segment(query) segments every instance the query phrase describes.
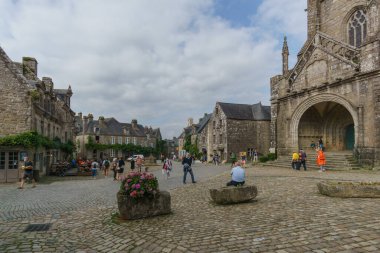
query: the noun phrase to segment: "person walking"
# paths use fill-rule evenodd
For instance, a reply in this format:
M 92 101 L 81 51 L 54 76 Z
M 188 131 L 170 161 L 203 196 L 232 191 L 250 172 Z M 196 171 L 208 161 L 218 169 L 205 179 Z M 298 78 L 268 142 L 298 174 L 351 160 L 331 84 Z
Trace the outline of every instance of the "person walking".
M 258 162 L 258 153 L 256 148 L 253 153 L 253 162 L 256 163 Z
M 120 157 L 118 161 L 117 177 L 116 175 L 117 180 L 122 180 L 122 178 L 124 171 L 125 163 L 122 157 Z
M 136 165 L 139 172 L 141 173 L 143 165 L 143 159 L 139 156 L 137 156 L 136 161 Z
M 305 151 L 302 149 L 300 149 L 299 156 L 300 163 L 300 167 L 303 166 L 305 172 L 307 169 L 306 164 L 306 160 L 307 156 Z
M 319 172 L 324 172 L 325 170 L 326 160 L 325 155 L 322 149 L 321 148 L 317 150 L 317 164 L 320 168 Z
M 110 160 L 109 162 L 108 158 L 105 158 L 104 162 L 103 160 L 104 175 L 106 177 L 108 177 L 109 173 L 110 165 Z
M 218 166 L 219 164 L 219 158 L 218 154 L 215 154 L 213 158 L 214 164 Z
M 116 181 L 117 179 L 117 170 L 118 164 L 118 160 L 115 156 L 115 158 L 113 158 L 112 166 L 113 174 L 113 180 Z
M 132 158 L 130 162 L 130 167 L 131 171 L 134 171 L 135 167 L 135 160 L 132 156 Z
M 187 152 L 186 157 L 183 158 L 182 162 L 184 174 L 183 179 L 183 184 L 186 184 L 186 181 L 187 173 L 190 173 L 192 181 L 192 183 L 196 183 L 195 178 L 194 180 L 194 175 L 191 167 L 192 163 L 192 159 L 189 153 L 188 154 Z
M 32 188 L 35 188 L 36 186 L 35 177 L 34 179 L 33 170 L 33 162 L 29 160 L 29 157 L 25 157 L 24 160 L 24 166 L 22 167 L 24 171 L 23 176 L 21 180 L 20 186 L 17 188 L 22 189 L 24 188 L 25 179 L 29 178 L 30 179 L 31 179 L 33 184 Z
M 162 170 L 163 175 L 167 176 L 166 177 L 167 180 L 170 176 L 170 173 L 172 169 L 172 163 L 169 158 L 166 158 L 164 161 L 163 167 Z
M 299 170 L 299 156 L 298 152 L 294 152 L 292 156 L 292 169 L 295 170 Z

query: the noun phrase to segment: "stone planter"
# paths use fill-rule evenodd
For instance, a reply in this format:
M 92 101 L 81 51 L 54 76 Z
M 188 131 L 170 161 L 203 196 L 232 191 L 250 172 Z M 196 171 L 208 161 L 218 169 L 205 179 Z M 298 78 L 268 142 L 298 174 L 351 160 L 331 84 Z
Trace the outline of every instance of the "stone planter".
M 167 214 L 171 213 L 171 197 L 169 192 L 165 191 L 161 191 L 155 195 L 150 197 L 138 198 L 133 198 L 128 195 L 126 195 L 119 191 L 117 194 L 117 198 L 118 206 L 120 217 L 122 219 L 128 220 L 145 218 L 160 215 Z
M 247 202 L 253 199 L 257 196 L 257 187 L 253 185 L 247 185 L 245 186 L 239 186 L 235 187 L 235 186 L 224 187 L 217 189 L 210 189 L 210 194 L 213 201 L 218 204 L 233 204 L 238 203 Z
M 317 184 L 320 193 L 331 197 L 352 198 L 380 198 L 380 182 L 353 182 L 335 181 L 330 182 L 321 182 Z

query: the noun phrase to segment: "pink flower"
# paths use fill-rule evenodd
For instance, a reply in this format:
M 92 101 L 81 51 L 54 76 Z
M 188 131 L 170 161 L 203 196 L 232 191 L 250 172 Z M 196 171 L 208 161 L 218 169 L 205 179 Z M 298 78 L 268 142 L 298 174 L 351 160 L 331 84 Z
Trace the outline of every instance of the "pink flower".
M 141 185 L 140 184 L 136 184 L 135 187 L 136 189 L 140 189 Z
M 136 192 L 135 190 L 131 192 L 130 195 L 132 197 L 136 197 L 137 195 L 137 190 Z
M 129 178 L 128 180 L 127 178 L 127 183 L 129 183 L 133 180 Z

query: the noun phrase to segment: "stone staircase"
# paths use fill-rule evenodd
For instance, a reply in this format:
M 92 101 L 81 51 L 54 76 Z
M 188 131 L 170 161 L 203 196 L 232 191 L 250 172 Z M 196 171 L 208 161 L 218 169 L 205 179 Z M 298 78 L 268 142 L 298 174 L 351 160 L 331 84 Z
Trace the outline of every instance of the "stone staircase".
M 361 169 L 361 167 L 355 160 L 351 151 L 339 151 L 329 152 L 325 152 L 326 160 L 326 166 L 327 170 L 354 170 Z M 270 166 L 287 168 L 291 169 L 291 154 L 287 157 L 283 156 L 274 161 L 269 161 L 263 164 L 263 166 Z M 316 163 L 316 154 L 308 152 L 307 155 L 307 161 L 306 163 L 307 169 L 314 170 L 318 170 L 319 168 Z M 303 167 L 300 168 L 303 170 Z

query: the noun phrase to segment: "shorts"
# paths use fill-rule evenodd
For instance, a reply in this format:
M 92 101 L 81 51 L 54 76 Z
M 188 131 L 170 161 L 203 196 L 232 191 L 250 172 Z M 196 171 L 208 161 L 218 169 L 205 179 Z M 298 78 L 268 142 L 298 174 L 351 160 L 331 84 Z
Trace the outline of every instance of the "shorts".
M 25 181 L 26 178 L 33 179 L 34 179 L 33 173 L 31 172 L 32 173 L 28 173 L 24 172 L 23 178 Z
M 124 168 L 119 168 L 117 171 L 117 173 L 123 173 L 124 172 Z

